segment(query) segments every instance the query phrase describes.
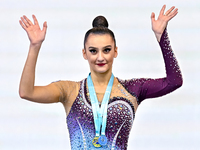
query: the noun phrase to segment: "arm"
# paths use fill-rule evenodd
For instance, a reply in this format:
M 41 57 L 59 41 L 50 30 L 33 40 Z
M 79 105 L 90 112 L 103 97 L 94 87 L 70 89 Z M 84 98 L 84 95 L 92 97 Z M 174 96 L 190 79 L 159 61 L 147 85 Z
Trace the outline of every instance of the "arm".
M 161 48 L 165 64 L 166 73 L 166 77 L 165 78 L 153 79 L 143 78 L 137 79 L 133 79 L 122 82 L 124 86 L 132 95 L 136 96 L 138 100 L 138 105 L 143 100 L 147 98 L 153 98 L 165 95 L 173 91 L 181 86 L 183 81 L 180 69 L 178 65 L 178 63 L 170 45 L 170 43 L 166 29 L 169 20 L 173 18 L 177 13 L 177 9 L 176 8 L 173 12 L 174 7 L 173 7 L 167 11 L 164 16 L 164 14 L 165 6 L 164 5 L 160 12 L 160 14 L 157 20 L 155 20 L 155 15 L 153 12 L 151 16 L 152 24 L 152 28 L 155 34 Z
M 183 83 L 181 72 L 176 58 L 172 50 L 166 29 L 165 29 L 160 39 L 159 45 L 160 45 L 165 64 L 166 73 L 166 77 L 165 78 L 155 79 L 141 79 L 141 87 L 139 97 L 140 101 L 141 101 L 147 98 L 152 98 L 162 96 L 171 92 L 182 86 L 182 81 Z
M 38 55 L 43 41 L 44 41 L 46 33 L 47 26 L 47 22 L 44 22 L 42 31 L 40 28 L 37 20 L 35 16 L 33 15 L 34 24 L 25 16 L 21 17 L 20 24 L 25 31 L 27 32 L 30 42 L 29 50 L 26 62 L 23 71 L 21 78 L 19 89 L 19 94 L 21 98 L 36 102 L 45 103 L 50 103 L 59 101 L 59 91 L 55 84 L 51 84 L 46 86 L 34 86 L 35 78 L 35 69 Z
M 144 99 L 151 98 L 159 97 L 167 94 L 175 90 L 181 86 L 182 86 L 182 81 L 183 83 L 181 72 L 178 63 L 170 45 L 170 43 L 167 32 L 165 29 L 160 39 L 159 45 L 160 45 L 165 64 L 166 73 L 166 77 L 162 78 L 155 79 L 147 78 L 132 79 L 130 80 L 120 81 L 127 91 L 137 98 L 138 104 L 140 104 Z
M 164 59 L 166 72 L 166 76 L 165 78 L 157 79 L 149 79 L 143 82 L 140 90 L 140 100 L 142 100 L 147 98 L 151 98 L 158 97 L 164 95 L 173 91 L 181 86 L 182 86 L 182 81 L 183 83 L 181 72 L 178 63 L 174 54 L 172 50 L 166 29 L 166 27 L 170 19 L 171 20 L 178 13 L 178 9 L 174 7 L 171 7 L 164 15 L 164 13 L 166 6 L 164 5 L 161 10 L 157 20 L 155 20 L 155 15 L 156 14 L 152 13 L 151 18 L 152 24 L 152 28 L 158 41 L 161 48 L 163 57 Z

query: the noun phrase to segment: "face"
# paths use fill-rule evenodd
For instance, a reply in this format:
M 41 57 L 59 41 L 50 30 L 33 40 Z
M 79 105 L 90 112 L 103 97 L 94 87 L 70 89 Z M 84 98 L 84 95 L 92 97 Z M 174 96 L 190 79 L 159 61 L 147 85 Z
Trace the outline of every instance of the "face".
M 84 59 L 88 60 L 90 67 L 91 72 L 101 73 L 105 73 L 111 71 L 112 73 L 112 66 L 114 58 L 116 58 L 118 53 L 117 52 L 117 48 L 112 38 L 109 34 L 90 34 L 87 39 L 86 43 L 85 44 L 85 49 L 83 49 L 83 55 Z

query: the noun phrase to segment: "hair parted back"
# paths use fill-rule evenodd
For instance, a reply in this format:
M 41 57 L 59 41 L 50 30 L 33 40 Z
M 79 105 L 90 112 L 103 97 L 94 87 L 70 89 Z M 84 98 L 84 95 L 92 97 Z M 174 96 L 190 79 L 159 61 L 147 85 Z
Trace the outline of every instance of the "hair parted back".
M 116 42 L 114 34 L 108 27 L 109 25 L 106 18 L 103 16 L 98 16 L 93 20 L 92 24 L 93 28 L 87 31 L 85 35 L 84 42 L 84 48 L 85 46 L 85 42 L 86 44 L 89 35 L 92 34 L 109 34 L 113 39 L 116 47 Z

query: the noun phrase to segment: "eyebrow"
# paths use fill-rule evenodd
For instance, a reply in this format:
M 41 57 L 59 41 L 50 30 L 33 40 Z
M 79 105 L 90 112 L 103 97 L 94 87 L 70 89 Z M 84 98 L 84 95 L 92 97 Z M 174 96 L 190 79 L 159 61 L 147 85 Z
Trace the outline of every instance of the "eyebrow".
M 106 46 L 102 48 L 104 49 L 109 47 L 110 48 L 113 46 L 110 45 L 108 45 Z M 89 49 L 98 49 L 98 48 L 91 46 L 90 45 Z

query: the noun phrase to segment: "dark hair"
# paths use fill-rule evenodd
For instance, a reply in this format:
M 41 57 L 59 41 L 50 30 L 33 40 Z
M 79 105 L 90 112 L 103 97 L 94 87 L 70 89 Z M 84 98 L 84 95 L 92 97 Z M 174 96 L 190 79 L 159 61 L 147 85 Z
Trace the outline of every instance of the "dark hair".
M 84 46 L 85 48 L 85 44 L 89 35 L 92 34 L 108 34 L 113 38 L 115 46 L 116 46 L 116 42 L 114 34 L 109 28 L 108 30 L 108 23 L 105 17 L 103 16 L 98 16 L 93 20 L 92 24 L 93 28 L 87 31 L 85 35 L 84 42 Z

